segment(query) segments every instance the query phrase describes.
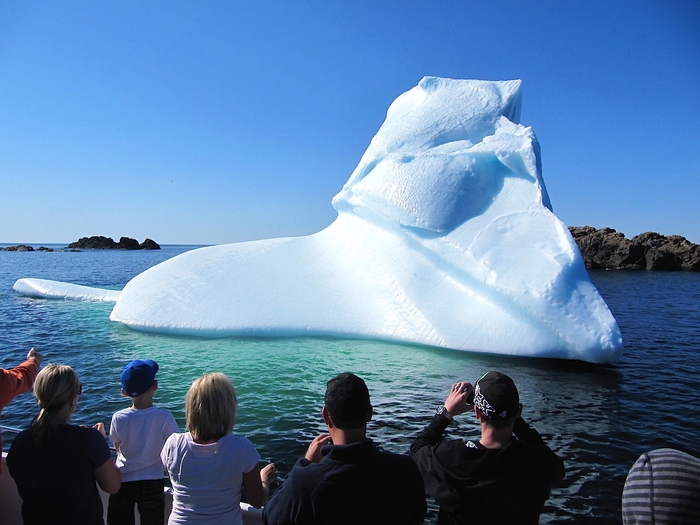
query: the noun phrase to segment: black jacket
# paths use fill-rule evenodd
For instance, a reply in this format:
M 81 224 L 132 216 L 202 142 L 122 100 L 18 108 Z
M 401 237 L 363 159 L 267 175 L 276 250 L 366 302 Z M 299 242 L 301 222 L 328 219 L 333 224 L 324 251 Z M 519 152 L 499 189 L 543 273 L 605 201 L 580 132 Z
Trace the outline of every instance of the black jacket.
M 411 447 L 409 454 L 420 468 L 427 491 L 441 508 L 437 523 L 454 525 L 472 523 L 507 524 L 537 524 L 544 504 L 549 496 L 551 484 L 564 476 L 563 462 L 546 445 L 537 431 L 529 427 L 521 417 L 516 420 L 514 428 L 515 437 L 504 449 L 487 449 L 477 443 L 460 440 L 442 441 L 442 435 L 450 420 L 441 415 L 436 415 L 428 426 L 419 433 Z
M 267 525 L 312 525 L 417 525 L 423 523 L 426 512 L 426 500 L 420 473 L 414 462 L 406 456 L 381 451 L 369 440 L 347 445 L 328 445 L 323 447 L 324 458 L 318 463 L 313 463 L 303 458 L 299 459 L 285 480 L 283 486 L 272 495 L 263 512 L 263 522 Z

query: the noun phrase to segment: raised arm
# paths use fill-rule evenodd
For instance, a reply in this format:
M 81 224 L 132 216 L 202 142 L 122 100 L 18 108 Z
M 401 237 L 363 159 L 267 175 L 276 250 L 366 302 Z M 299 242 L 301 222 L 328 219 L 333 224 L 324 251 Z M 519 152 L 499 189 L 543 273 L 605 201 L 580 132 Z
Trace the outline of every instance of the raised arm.
M 43 357 L 35 348 L 31 348 L 25 361 L 16 367 L 11 369 L 0 369 L 0 407 L 4 407 L 7 404 L 17 395 L 30 391 L 34 381 L 38 373 Z
M 452 385 L 444 404 L 447 413 L 440 414 L 436 414 L 431 421 L 416 437 L 410 448 L 409 456 L 413 457 L 421 466 L 419 461 L 414 457 L 420 449 L 437 444 L 442 440 L 442 436 L 445 430 L 454 416 L 473 410 L 473 405 L 469 403 L 473 398 L 474 387 L 468 382 L 459 382 Z

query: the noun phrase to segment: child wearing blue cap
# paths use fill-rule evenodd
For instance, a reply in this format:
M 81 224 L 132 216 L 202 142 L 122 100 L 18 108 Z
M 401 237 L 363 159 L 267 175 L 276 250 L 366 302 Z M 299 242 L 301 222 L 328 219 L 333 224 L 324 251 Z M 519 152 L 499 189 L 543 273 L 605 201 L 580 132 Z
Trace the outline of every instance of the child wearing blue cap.
M 137 505 L 142 525 L 162 525 L 164 521 L 164 472 L 160 457 L 160 452 L 165 441 L 171 434 L 179 432 L 179 428 L 171 412 L 156 407 L 153 403 L 153 397 L 159 383 L 154 379 L 159 368 L 157 362 L 150 360 L 135 360 L 126 365 L 121 374 L 122 395 L 131 398 L 132 406 L 117 412 L 112 416 L 109 438 L 114 444 L 117 451 L 116 464 L 122 474 L 122 483 L 119 492 L 110 496 L 108 507 L 107 524 L 112 525 L 134 525 L 134 505 Z

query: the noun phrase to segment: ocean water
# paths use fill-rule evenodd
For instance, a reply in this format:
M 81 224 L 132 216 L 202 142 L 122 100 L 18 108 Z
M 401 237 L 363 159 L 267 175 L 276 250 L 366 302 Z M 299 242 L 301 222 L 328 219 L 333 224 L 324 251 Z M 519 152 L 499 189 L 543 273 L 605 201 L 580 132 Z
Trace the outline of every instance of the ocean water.
M 108 320 L 112 305 L 20 297 L 11 287 L 19 277 L 45 278 L 104 288 L 121 289 L 129 279 L 151 266 L 194 246 L 164 246 L 161 251 L 0 252 L 0 367 L 11 367 L 22 361 L 31 345 L 43 353 L 47 362 L 69 364 L 80 374 L 84 394 L 72 422 L 81 424 L 108 423 L 113 412 L 129 404 L 120 394 L 119 372 L 130 359 L 149 358 L 159 361 L 157 404 L 172 411 L 184 429 L 183 399 L 191 381 L 204 372 L 221 371 L 232 377 L 240 400 L 235 432 L 251 439 L 265 460 L 274 461 L 284 475 L 305 451 L 311 439 L 324 429 L 320 413 L 326 380 L 338 373 L 351 370 L 367 380 L 375 410 L 368 434 L 389 450 L 406 453 L 414 435 L 429 422 L 436 407 L 442 403 L 453 381 L 474 381 L 486 371 L 496 369 L 511 375 L 519 388 L 526 418 L 566 462 L 567 476 L 553 490 L 542 517 L 542 523 L 621 523 L 620 498 L 626 473 L 640 453 L 654 448 L 675 447 L 700 457 L 700 273 L 592 272 L 591 277 L 618 320 L 626 345 L 623 361 L 613 366 L 595 366 L 577 362 L 482 355 L 424 347 L 363 340 L 304 338 L 260 339 L 197 339 L 139 333 Z M 2 413 L 2 425 L 26 428 L 37 410 L 31 393 L 17 397 Z M 471 414 L 463 414 L 450 429 L 451 436 L 477 437 L 479 430 Z M 13 435 L 3 433 L 6 449 Z

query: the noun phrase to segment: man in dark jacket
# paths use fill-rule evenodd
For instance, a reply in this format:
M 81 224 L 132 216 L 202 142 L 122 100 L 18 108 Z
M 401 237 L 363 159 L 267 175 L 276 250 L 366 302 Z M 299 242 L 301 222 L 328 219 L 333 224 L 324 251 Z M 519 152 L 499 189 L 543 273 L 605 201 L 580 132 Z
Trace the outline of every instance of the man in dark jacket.
M 511 378 L 498 372 L 489 372 L 480 378 L 474 387 L 468 382 L 460 382 L 453 385 L 444 405 L 440 407 L 429 425 L 419 433 L 411 447 L 410 454 L 422 472 L 426 490 L 440 507 L 438 525 L 452 525 L 472 523 L 507 524 L 537 524 L 552 483 L 564 477 L 564 464 L 546 445 L 537 431 L 529 426 L 522 418 L 518 392 Z M 481 427 L 481 440 L 467 441 L 459 439 L 443 441 L 441 436 L 453 417 L 473 409 Z
M 285 480 L 283 486 L 274 493 L 263 511 L 263 522 L 267 525 L 315 524 L 320 525 L 418 525 L 423 523 L 426 512 L 425 493 L 420 473 L 414 462 L 408 457 L 383 451 L 366 438 L 366 426 L 372 416 L 369 392 L 363 380 L 353 374 L 343 373 L 328 382 L 322 414 L 329 434 L 321 434 L 313 440 L 304 458 L 299 459 Z

